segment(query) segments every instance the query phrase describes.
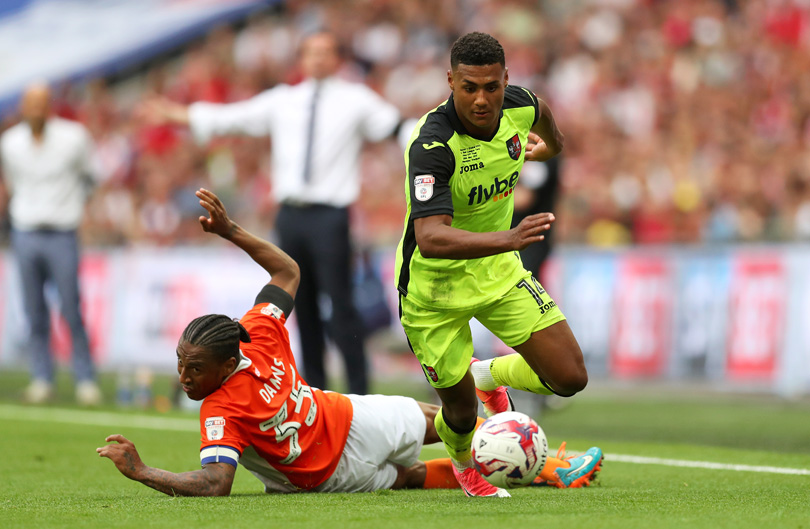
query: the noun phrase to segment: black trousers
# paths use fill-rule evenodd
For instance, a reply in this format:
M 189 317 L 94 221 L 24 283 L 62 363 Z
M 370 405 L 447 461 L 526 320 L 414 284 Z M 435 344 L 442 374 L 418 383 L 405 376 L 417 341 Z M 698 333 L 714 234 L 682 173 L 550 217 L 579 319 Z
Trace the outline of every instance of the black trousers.
M 328 388 L 324 366 L 325 338 L 327 332 L 343 355 L 348 381 L 349 394 L 366 394 L 368 390 L 368 372 L 363 338 L 364 330 L 360 317 L 353 303 L 352 290 L 351 246 L 350 242 L 348 209 L 321 205 L 295 206 L 283 204 L 277 218 L 276 225 L 280 240 L 280 247 L 298 263 L 301 273 L 301 279 L 295 302 L 297 319 L 299 328 L 305 378 L 309 385 L 323 389 Z M 321 308 L 321 302 L 324 296 L 331 306 L 329 321 L 325 323 Z

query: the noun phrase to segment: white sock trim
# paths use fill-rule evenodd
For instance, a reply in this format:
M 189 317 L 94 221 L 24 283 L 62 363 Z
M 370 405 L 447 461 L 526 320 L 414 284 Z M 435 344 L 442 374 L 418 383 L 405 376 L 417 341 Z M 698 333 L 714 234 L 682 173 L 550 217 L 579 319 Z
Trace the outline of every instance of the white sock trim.
M 473 363 L 470 367 L 477 388 L 483 391 L 494 391 L 499 385 L 495 381 L 490 369 L 490 364 L 492 363 L 492 359 Z

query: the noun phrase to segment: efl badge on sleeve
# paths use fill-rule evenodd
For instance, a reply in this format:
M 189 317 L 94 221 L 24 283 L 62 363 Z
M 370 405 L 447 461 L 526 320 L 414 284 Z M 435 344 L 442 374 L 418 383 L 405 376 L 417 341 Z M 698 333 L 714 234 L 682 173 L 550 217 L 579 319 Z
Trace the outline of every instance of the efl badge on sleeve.
M 269 303 L 264 307 L 262 308 L 260 312 L 265 315 L 273 317 L 280 320 L 284 313 L 281 309 L 274 304 Z
M 420 201 L 427 201 L 433 196 L 433 192 L 435 180 L 435 177 L 431 175 L 419 175 L 414 177 L 414 187 L 416 199 Z
M 508 152 L 511 158 L 515 160 L 518 160 L 522 150 L 522 146 L 518 134 L 515 134 L 512 138 L 506 141 Z
M 210 417 L 205 419 L 205 424 L 207 439 L 210 441 L 221 440 L 224 435 L 224 428 L 227 421 L 222 417 Z

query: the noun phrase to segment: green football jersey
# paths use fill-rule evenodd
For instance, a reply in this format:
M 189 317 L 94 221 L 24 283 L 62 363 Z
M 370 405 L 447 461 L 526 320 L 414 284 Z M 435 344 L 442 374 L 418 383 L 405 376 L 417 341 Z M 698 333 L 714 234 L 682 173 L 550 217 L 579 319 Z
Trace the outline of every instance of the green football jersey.
M 529 131 L 539 117 L 537 96 L 525 88 L 506 86 L 504 102 L 497 130 L 489 140 L 476 139 L 468 134 L 456 113 L 452 96 L 442 104 L 422 117 L 414 131 L 405 152 L 407 212 L 403 236 L 398 246 L 396 264 L 399 293 L 418 305 L 432 309 L 466 309 L 483 305 L 502 295 L 525 274 L 518 252 L 509 252 L 482 258 L 457 260 L 423 257 L 415 240 L 414 219 L 435 215 L 452 215 L 452 227 L 472 232 L 489 232 L 509 230 L 513 212 L 514 198 L 512 194 L 524 162 L 524 149 Z

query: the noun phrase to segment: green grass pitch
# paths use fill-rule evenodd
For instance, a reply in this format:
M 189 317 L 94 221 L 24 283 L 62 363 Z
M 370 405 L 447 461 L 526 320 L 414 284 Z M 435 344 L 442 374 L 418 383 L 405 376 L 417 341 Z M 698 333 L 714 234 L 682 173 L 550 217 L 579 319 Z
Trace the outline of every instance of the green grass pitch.
M 565 439 L 571 452 L 599 444 L 607 455 L 598 483 L 588 489 L 560 490 L 548 488 L 515 490 L 511 499 L 468 499 L 459 491 L 383 491 L 378 493 L 265 495 L 259 482 L 241 467 L 237 472 L 231 498 L 173 498 L 122 477 L 109 460 L 99 458 L 94 451 L 108 434 L 121 433 L 133 440 L 147 464 L 178 472 L 199 468 L 196 416 L 176 413 L 123 412 L 110 408 L 88 411 L 72 408 L 67 400 L 56 408 L 20 406 L 11 393 L 8 377 L 0 373 L 0 452 L 6 455 L 0 473 L 0 528 L 70 527 L 93 528 L 268 528 L 468 528 L 501 527 L 564 528 L 580 527 L 605 528 L 810 528 L 810 403 L 711 395 L 685 397 L 676 394 L 594 391 L 580 396 L 564 411 L 545 414 L 540 421 L 553 447 Z M 632 463 L 621 460 L 626 456 L 796 469 L 805 473 L 789 474 Z M 423 451 L 424 458 L 443 457 L 442 449 L 432 445 Z M 171 430 L 155 430 L 154 419 L 173 425 Z

